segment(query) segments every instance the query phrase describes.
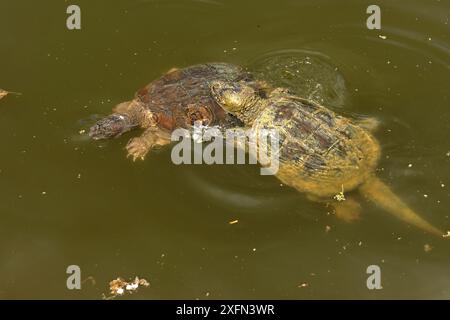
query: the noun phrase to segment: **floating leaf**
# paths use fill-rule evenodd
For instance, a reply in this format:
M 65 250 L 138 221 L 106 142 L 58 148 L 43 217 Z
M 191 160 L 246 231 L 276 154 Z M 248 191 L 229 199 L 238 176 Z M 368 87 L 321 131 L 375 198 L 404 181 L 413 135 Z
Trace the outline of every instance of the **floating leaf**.
M 0 99 L 1 99 L 5 97 L 10 94 L 20 95 L 22 93 L 15 92 L 11 92 L 1 89 L 0 90 Z

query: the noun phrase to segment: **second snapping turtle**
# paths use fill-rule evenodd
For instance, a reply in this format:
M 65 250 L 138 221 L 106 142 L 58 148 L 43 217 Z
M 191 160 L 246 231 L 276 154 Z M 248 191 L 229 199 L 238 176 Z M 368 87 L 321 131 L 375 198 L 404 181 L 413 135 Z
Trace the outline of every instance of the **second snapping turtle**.
M 432 234 L 442 237 L 444 233 L 426 221 L 413 211 L 398 197 L 394 194 L 388 186 L 375 176 L 375 170 L 381 154 L 379 143 L 367 128 L 367 123 L 359 123 L 338 114 L 314 102 L 295 96 L 286 89 L 278 88 L 271 91 L 267 98 L 261 97 L 254 89 L 242 82 L 232 82 L 214 81 L 211 86 L 211 91 L 217 102 L 228 112 L 238 117 L 258 137 L 262 130 L 275 130 L 278 134 L 279 146 L 275 148 L 269 146 L 269 153 L 279 155 L 279 169 L 275 174 L 283 183 L 305 193 L 313 200 L 322 200 L 335 206 L 336 215 L 348 221 L 356 219 L 359 213 L 359 204 L 352 199 L 345 199 L 343 192 L 358 189 L 368 198 L 402 220 Z M 263 141 L 257 141 L 254 152 L 268 147 Z

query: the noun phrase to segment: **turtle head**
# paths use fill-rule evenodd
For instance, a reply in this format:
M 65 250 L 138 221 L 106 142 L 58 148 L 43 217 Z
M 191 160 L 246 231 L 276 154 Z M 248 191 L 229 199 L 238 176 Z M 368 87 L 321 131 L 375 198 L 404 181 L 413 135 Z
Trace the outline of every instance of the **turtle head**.
M 95 125 L 90 128 L 89 136 L 94 140 L 107 139 L 118 137 L 124 133 L 137 126 L 133 123 L 128 115 L 115 113 L 98 121 Z
M 212 96 L 215 100 L 226 112 L 237 115 L 239 118 L 239 114 L 252 105 L 255 104 L 258 97 L 257 93 L 252 87 L 247 84 L 243 82 L 231 82 L 215 81 L 211 83 L 211 92 Z

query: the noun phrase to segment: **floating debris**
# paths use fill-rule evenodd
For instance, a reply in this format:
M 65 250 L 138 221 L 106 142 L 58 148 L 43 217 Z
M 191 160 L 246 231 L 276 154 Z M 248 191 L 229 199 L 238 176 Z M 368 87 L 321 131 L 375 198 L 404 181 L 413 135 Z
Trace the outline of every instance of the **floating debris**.
M 425 244 L 424 247 L 424 251 L 426 252 L 430 252 L 433 248 L 431 245 L 427 244 Z
M 236 219 L 237 220 L 230 221 L 229 224 L 231 225 L 236 224 L 240 221 Z
M 15 92 L 11 92 L 1 89 L 0 90 L 0 99 L 4 98 L 5 97 L 10 94 L 21 95 L 21 93 Z
M 88 277 L 82 281 L 81 280 L 81 284 L 83 284 L 89 281 L 93 287 L 94 286 L 96 285 L 96 281 L 94 277 L 92 276 L 90 276 Z
M 83 129 L 79 131 L 80 136 L 81 135 L 86 133 L 86 130 Z
M 309 284 L 307 283 L 302 283 L 297 286 L 299 288 L 305 288 L 309 286 Z
M 342 189 L 340 193 L 336 194 L 333 198 L 339 202 L 347 200 L 346 199 L 344 193 L 344 188 L 342 184 Z
M 446 154 L 447 157 L 450 157 L 450 152 L 449 150 Z
M 380 38 L 384 40 L 388 39 L 387 38 L 387 36 L 381 35 L 379 35 L 379 39 Z
M 139 287 L 140 286 L 147 287 L 151 284 L 145 279 L 141 279 L 138 277 L 134 277 L 136 278 L 132 281 L 126 281 L 120 277 L 111 281 L 109 285 L 110 292 L 112 296 L 108 298 L 104 297 L 106 299 L 112 299 L 118 296 L 120 296 L 126 293 L 127 292 L 131 294 L 132 293 L 136 292 L 136 291 Z
M 447 231 L 447 234 L 444 234 L 443 237 L 445 238 L 450 237 L 450 231 Z
M 325 232 L 327 233 L 330 232 L 331 228 L 328 224 L 325 228 Z

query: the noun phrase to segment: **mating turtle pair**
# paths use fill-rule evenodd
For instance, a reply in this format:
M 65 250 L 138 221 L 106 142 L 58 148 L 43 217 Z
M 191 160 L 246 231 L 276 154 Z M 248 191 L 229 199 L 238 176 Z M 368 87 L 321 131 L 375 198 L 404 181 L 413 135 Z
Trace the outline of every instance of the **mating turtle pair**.
M 335 207 L 337 216 L 349 221 L 357 218 L 360 207 L 353 199 L 342 201 L 333 200 L 333 196 L 344 190 L 349 191 L 358 188 L 362 193 L 389 212 L 407 222 L 435 235 L 443 236 L 442 232 L 427 222 L 414 212 L 381 181 L 374 174 L 380 155 L 380 146 L 370 132 L 374 122 L 359 123 L 338 115 L 324 107 L 293 95 L 285 89 L 268 90 L 268 86 L 262 81 L 253 80 L 251 74 L 236 66 L 218 63 L 198 65 L 184 69 L 173 70 L 138 92 L 134 100 L 120 104 L 114 110 L 113 114 L 99 121 L 90 131 L 90 136 L 95 139 L 109 138 L 114 137 L 139 126 L 145 129 L 144 133 L 139 137 L 131 139 L 127 146 L 128 154 L 134 159 L 143 158 L 153 146 L 170 144 L 170 133 L 177 128 L 188 128 L 196 121 L 201 121 L 207 125 L 219 125 L 225 129 L 240 126 L 249 127 L 256 133 L 263 129 L 275 129 L 279 133 L 280 143 L 279 158 L 280 166 L 276 176 L 287 185 L 307 194 L 311 199 L 329 202 Z

